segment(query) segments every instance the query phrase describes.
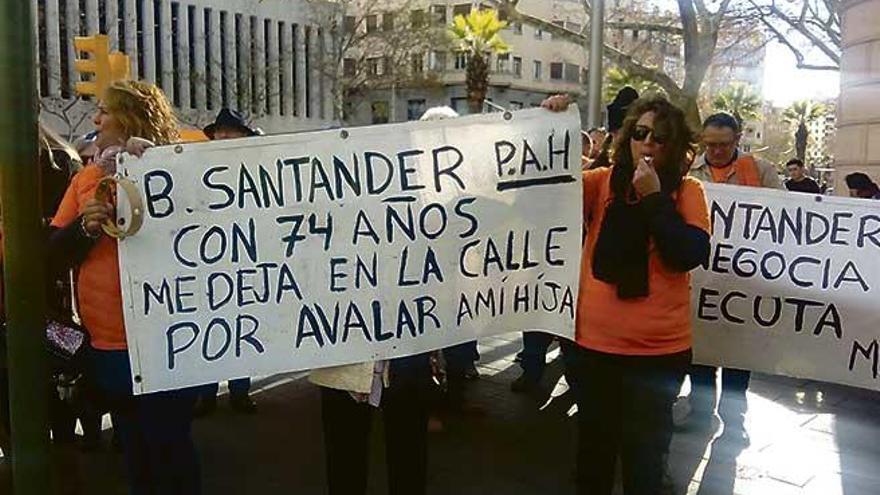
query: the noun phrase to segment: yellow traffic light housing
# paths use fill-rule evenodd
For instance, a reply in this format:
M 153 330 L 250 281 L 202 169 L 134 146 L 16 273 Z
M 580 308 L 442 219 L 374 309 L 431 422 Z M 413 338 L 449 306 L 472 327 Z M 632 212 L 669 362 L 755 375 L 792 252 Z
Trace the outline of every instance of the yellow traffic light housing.
M 109 71 L 110 81 L 125 80 L 130 79 L 130 57 L 120 52 L 114 52 L 109 55 Z
M 92 36 L 74 38 L 74 46 L 77 53 L 84 52 L 90 56 L 86 59 L 75 59 L 75 69 L 83 75 L 87 76 L 91 75 L 91 80 L 77 82 L 75 87 L 77 94 L 100 97 L 112 81 L 128 79 L 130 75 L 130 61 L 128 56 L 118 52 L 109 53 L 109 36 L 101 34 Z

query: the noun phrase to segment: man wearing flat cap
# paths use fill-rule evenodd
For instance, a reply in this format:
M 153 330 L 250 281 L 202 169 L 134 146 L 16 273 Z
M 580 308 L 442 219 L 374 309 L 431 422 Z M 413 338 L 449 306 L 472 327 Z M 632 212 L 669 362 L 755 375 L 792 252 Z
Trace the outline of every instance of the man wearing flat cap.
M 250 127 L 239 112 L 228 108 L 221 109 L 214 122 L 206 126 L 203 131 L 208 138 L 212 140 L 221 140 L 255 136 L 261 134 L 255 129 Z

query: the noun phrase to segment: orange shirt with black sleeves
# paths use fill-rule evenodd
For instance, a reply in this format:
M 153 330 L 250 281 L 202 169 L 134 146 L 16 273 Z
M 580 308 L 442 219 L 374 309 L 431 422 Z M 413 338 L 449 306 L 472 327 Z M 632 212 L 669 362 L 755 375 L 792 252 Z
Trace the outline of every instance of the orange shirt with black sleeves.
M 612 197 L 610 182 L 612 168 L 583 171 L 583 206 L 587 229 L 586 241 L 583 246 L 576 326 L 576 339 L 579 345 L 592 350 L 612 354 L 645 356 L 671 354 L 684 351 L 691 347 L 690 285 L 689 274 L 668 269 L 664 264 L 652 240 L 649 246 L 649 293 L 646 297 L 628 300 L 618 298 L 615 286 L 596 279 L 592 271 L 593 255 L 607 205 Z M 697 179 L 685 177 L 674 199 L 677 210 L 686 223 L 710 233 L 710 218 L 703 185 Z
M 122 350 L 127 349 L 120 284 L 117 244 L 115 240 L 103 234 L 98 240 L 78 269 L 77 287 L 77 298 L 79 311 L 82 321 L 90 336 L 92 346 L 100 350 Z M 52 226 L 62 228 L 67 226 L 78 218 L 86 202 L 94 197 L 98 183 L 104 174 L 97 165 L 91 164 L 82 169 L 71 181 L 52 221 Z

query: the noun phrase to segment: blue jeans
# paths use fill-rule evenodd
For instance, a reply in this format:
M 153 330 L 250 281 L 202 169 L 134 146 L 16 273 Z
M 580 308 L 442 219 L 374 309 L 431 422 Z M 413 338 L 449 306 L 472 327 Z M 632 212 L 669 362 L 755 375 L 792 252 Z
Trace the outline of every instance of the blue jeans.
M 130 495 L 197 495 L 201 493 L 200 469 L 196 451 L 191 436 L 192 411 L 196 397 L 196 389 L 192 388 L 134 396 L 132 391 L 131 372 L 127 351 L 107 351 L 95 350 L 92 354 L 93 368 L 97 385 L 107 401 L 114 415 L 114 426 L 120 435 L 128 476 Z
M 247 377 L 245 378 L 234 379 L 228 381 L 228 388 L 231 396 L 248 395 L 251 387 L 251 379 Z M 215 398 L 219 389 L 219 383 L 212 383 L 199 387 L 199 396 L 205 398 Z

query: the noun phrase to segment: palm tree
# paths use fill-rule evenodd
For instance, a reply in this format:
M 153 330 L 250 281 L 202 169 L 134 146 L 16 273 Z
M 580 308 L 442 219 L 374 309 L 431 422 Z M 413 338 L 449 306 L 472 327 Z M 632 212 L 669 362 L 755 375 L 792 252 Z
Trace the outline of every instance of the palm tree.
M 791 125 L 795 126 L 795 144 L 796 156 L 803 161 L 806 157 L 806 151 L 809 135 L 809 125 L 815 121 L 825 116 L 828 110 L 826 106 L 820 103 L 806 100 L 793 103 L 789 108 L 784 111 L 783 116 L 784 121 Z
M 466 83 L 470 113 L 480 113 L 487 94 L 489 82 L 489 59 L 492 54 L 501 54 L 509 52 L 509 47 L 499 35 L 500 31 L 506 27 L 507 23 L 499 19 L 496 10 L 472 10 L 467 16 L 459 15 L 455 17 L 452 24 L 449 28 L 449 35 L 460 51 L 464 52 L 467 57 Z
M 721 111 L 729 113 L 734 116 L 741 127 L 746 120 L 756 120 L 760 118 L 760 110 L 762 106 L 761 97 L 745 84 L 732 84 L 714 97 L 712 104 L 714 111 Z
M 632 75 L 626 71 L 618 67 L 612 67 L 607 70 L 605 76 L 603 97 L 605 102 L 611 102 L 623 87 L 629 86 L 637 90 L 640 95 L 647 93 L 664 93 L 661 87 L 655 83 Z

